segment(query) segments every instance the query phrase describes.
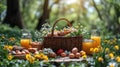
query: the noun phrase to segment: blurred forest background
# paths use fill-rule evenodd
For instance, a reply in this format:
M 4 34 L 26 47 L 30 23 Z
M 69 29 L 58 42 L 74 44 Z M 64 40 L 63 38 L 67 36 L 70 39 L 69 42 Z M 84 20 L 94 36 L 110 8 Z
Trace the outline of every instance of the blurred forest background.
M 16 27 L 21 29 L 25 28 L 31 30 L 40 30 L 42 25 L 45 23 L 49 23 L 51 25 L 53 24 L 55 20 L 59 18 L 64 17 L 70 20 L 73 25 L 74 25 L 77 23 L 79 23 L 83 25 L 89 31 L 93 29 L 97 29 L 103 32 L 115 34 L 119 34 L 120 32 L 120 0 L 0 0 L 0 30 L 3 30 L 7 28 L 11 28 Z M 62 22 L 57 26 L 62 27 L 66 24 L 63 22 Z M 10 27 L 8 27 L 9 24 Z M 6 25 L 7 23 L 8 25 Z

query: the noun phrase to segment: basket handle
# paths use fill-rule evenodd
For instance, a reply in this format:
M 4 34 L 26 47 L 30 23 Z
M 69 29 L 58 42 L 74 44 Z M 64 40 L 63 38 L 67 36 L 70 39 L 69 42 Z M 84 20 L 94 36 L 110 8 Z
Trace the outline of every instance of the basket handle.
M 72 25 L 71 25 L 69 20 L 65 18 L 59 18 L 61 19 L 57 19 L 53 25 L 52 30 L 52 36 L 51 34 L 52 38 L 54 33 L 54 28 L 57 23 L 58 22 L 62 20 L 66 21 L 70 28 Z

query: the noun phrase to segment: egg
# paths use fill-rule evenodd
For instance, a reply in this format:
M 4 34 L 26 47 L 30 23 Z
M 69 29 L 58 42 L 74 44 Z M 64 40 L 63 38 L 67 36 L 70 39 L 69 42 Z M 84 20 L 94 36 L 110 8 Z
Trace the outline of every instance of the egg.
M 69 30 L 64 30 L 64 35 L 66 35 L 72 32 Z
M 14 55 L 17 53 L 14 51 L 10 52 Z
M 25 51 L 21 51 L 22 54 L 26 54 Z
M 36 44 L 36 42 L 32 42 L 29 44 L 34 45 Z
M 58 33 L 54 33 L 53 35 L 54 37 L 58 37 Z
M 72 52 L 71 54 L 70 52 L 69 57 L 71 59 L 75 58 L 75 56 Z
M 37 52 L 34 52 L 34 54 L 39 54 L 39 51 L 35 51 Z
M 56 37 L 58 37 L 58 33 L 56 32 L 54 32 L 53 36 Z M 51 37 L 52 35 L 50 32 L 47 36 L 47 37 Z
M 61 55 L 61 57 L 66 57 L 68 55 L 64 52 L 62 52 Z
M 15 47 L 14 45 L 12 50 L 17 51 L 15 50 L 20 50 L 20 51 L 24 49 L 24 47 L 18 46 L 15 45 Z
M 76 54 L 78 52 L 78 48 L 74 47 L 72 50 L 72 53 Z
M 37 51 L 37 48 L 28 48 L 28 51 L 33 53 Z
M 80 58 L 80 53 L 76 53 L 75 56 L 75 58 Z
M 50 59 L 51 58 L 55 58 L 56 57 L 56 53 L 52 52 L 49 54 Z
M 31 53 L 26 49 L 22 50 L 27 54 Z
M 61 31 L 57 34 L 60 36 L 64 36 L 65 35 L 63 31 Z
M 16 55 L 21 55 L 22 53 L 18 50 L 16 50 Z
M 40 50 L 38 51 L 41 53 L 44 51 Z

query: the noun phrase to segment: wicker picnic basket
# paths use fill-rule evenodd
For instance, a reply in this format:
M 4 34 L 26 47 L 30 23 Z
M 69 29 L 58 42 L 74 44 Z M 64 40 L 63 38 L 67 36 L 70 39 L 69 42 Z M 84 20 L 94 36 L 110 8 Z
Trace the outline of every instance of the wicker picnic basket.
M 59 49 L 61 49 L 68 50 L 68 51 L 72 50 L 72 48 L 76 47 L 80 50 L 81 50 L 82 44 L 82 39 L 83 39 L 81 35 L 79 36 L 70 37 L 58 36 L 59 37 L 53 36 L 54 32 L 54 28 L 57 22 L 58 24 L 58 22 L 63 20 L 66 21 L 69 26 L 71 26 L 70 22 L 68 22 L 70 21 L 65 18 L 61 18 L 57 20 L 56 20 L 54 24 L 53 25 L 51 34 L 53 34 L 49 37 L 44 37 L 43 44 L 44 48 L 51 48 L 55 51 Z

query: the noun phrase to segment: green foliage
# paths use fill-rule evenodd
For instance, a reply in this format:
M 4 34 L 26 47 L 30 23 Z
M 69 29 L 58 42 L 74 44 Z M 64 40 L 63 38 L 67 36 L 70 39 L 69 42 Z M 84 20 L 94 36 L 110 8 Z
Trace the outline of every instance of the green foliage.
M 107 36 L 109 37 L 104 37 L 106 38 L 102 39 L 101 43 L 101 47 L 94 48 L 93 56 L 95 64 L 95 67 L 99 67 L 104 66 L 102 67 L 110 66 L 113 62 L 115 65 L 114 66 L 120 67 L 118 66 L 119 64 L 119 63 L 118 59 L 116 59 L 120 54 L 119 46 L 120 47 L 119 43 L 120 45 L 119 38 L 116 38 L 116 36 Z M 98 52 L 95 52 L 95 49 L 98 49 Z
M 117 33 L 115 32 L 118 32 L 120 20 L 120 5 L 119 0 L 99 0 L 99 2 L 96 2 L 95 0 L 97 8 L 100 11 L 101 17 L 104 19 L 102 20 L 99 19 L 97 11 L 94 8 L 95 6 L 91 4 L 91 2 L 87 0 L 82 2 L 82 0 L 77 0 L 77 2 L 71 4 L 67 4 L 67 2 L 63 0 L 59 0 L 60 3 L 56 3 L 56 6 L 53 6 L 51 11 L 50 14 L 50 19 L 48 20 L 48 24 L 44 24 L 41 30 L 37 31 L 34 30 L 35 26 L 37 25 L 38 19 L 41 15 L 42 15 L 43 11 L 42 9 L 44 0 L 24 0 L 20 0 L 20 3 L 21 7 L 20 7 L 25 25 L 28 30 L 33 30 L 31 31 L 32 35 L 32 40 L 35 41 L 42 41 L 44 36 L 51 32 L 52 25 L 56 19 L 61 18 L 59 17 L 64 17 L 71 21 L 75 21 L 75 24 L 74 22 L 73 27 L 77 29 L 77 31 L 72 33 L 66 36 L 70 36 L 83 35 L 85 39 L 86 38 L 90 38 L 90 32 L 92 29 L 96 29 L 100 31 L 102 40 L 102 44 L 103 50 L 100 51 L 102 52 L 96 53 L 93 55 L 95 64 L 96 66 L 94 67 L 102 67 L 100 66 L 106 67 L 112 60 L 108 57 L 108 53 L 105 53 L 105 49 L 108 48 L 109 48 L 111 53 L 112 51 L 115 55 L 115 57 L 120 55 L 120 50 L 116 50 L 116 49 L 112 47 L 116 46 L 120 47 L 120 35 Z M 29 62 L 25 60 L 21 60 L 15 59 L 11 60 L 11 61 L 7 59 L 8 51 L 4 50 L 4 45 L 20 45 L 21 31 L 21 30 L 16 27 L 14 28 L 9 27 L 9 25 L 6 25 L 0 24 L 0 67 L 34 67 L 47 66 L 51 67 L 56 65 L 47 62 L 45 63 L 41 61 L 35 61 L 35 63 L 34 64 L 30 64 Z M 87 67 L 89 63 L 87 62 L 78 62 L 80 63 L 75 62 L 71 62 L 68 66 L 69 67 L 74 67 L 72 66 L 79 67 Z M 0 14 L 6 9 L 5 0 L 1 0 L 0 3 Z M 61 22 L 60 25 L 58 22 L 58 27 L 54 28 L 57 30 L 61 30 L 63 27 L 63 26 L 67 24 Z M 98 61 L 98 57 L 102 57 L 104 60 L 104 62 L 100 62 Z M 114 38 L 112 37 L 116 37 L 118 39 L 115 43 L 111 44 L 110 43 L 113 42 Z M 63 63 L 60 64 L 61 67 L 65 67 L 65 64 Z M 108 43 L 104 42 L 104 40 L 107 40 Z M 50 3 L 54 1 L 50 0 Z M 112 34 L 116 34 L 115 36 Z M 60 7 L 60 9 L 57 8 Z M 10 39 L 13 38 L 13 40 Z M 78 26 L 77 28 L 75 27 Z M 109 30 L 110 28 L 110 32 Z M 89 4 L 86 4 L 87 3 Z M 1 15 L 0 17 L 1 18 Z M 1 20 L 0 21 L 1 23 Z M 79 25 L 80 24 L 82 25 Z M 83 29 L 84 28 L 86 29 Z
M 6 1 L 5 0 L 1 0 L 0 3 L 0 15 L 2 11 L 6 9 L 5 3 Z
M 1 41 L 0 43 L 0 58 L 1 62 L 2 60 L 7 58 L 8 52 L 8 51 L 4 49 L 4 45 Z
M 5 37 L 1 39 L 1 38 L 0 39 L 0 41 L 4 43 L 4 44 L 13 45 L 20 45 L 19 42 L 19 41 L 21 37 L 21 30 L 16 27 L 14 28 L 12 28 L 7 25 L 1 25 L 0 28 L 1 29 L 0 32 L 0 37 L 2 37 Z

